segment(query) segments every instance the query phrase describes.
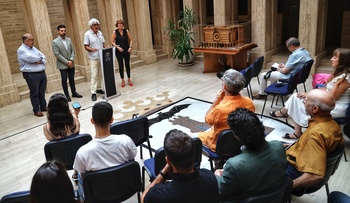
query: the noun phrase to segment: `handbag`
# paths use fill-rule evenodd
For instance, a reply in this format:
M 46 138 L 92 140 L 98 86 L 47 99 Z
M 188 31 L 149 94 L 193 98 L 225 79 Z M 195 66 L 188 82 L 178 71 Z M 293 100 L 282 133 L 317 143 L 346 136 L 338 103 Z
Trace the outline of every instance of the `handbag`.
M 272 72 L 277 70 L 277 68 L 275 67 L 271 67 L 271 70 L 268 71 L 264 77 L 264 79 L 266 79 L 270 78 Z

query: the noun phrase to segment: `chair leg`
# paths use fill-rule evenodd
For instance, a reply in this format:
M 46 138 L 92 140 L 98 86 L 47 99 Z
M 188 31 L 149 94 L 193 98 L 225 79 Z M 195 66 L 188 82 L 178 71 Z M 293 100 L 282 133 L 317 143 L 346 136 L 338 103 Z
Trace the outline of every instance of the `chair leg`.
M 270 106 L 272 109 L 273 105 L 276 95 L 273 95 L 273 100 L 272 98 L 271 106 Z M 278 96 L 276 102 L 276 106 L 277 104 L 277 103 L 279 96 Z
M 249 86 L 251 97 L 251 99 L 254 100 L 253 97 L 252 89 L 250 84 L 249 82 Z
M 345 162 L 347 162 L 346 151 L 344 149 L 344 156 Z
M 140 158 L 143 159 L 142 145 L 141 143 L 140 148 Z
M 306 91 L 307 93 L 305 83 L 303 83 L 305 93 Z
M 211 170 L 214 174 L 215 170 L 214 172 L 213 162 L 213 159 L 209 159 Z
M 141 188 L 142 192 L 145 190 L 145 169 L 146 168 L 142 167 L 142 183 L 143 181 L 142 186 L 142 190 Z
M 261 118 L 262 118 L 264 111 L 267 99 L 268 95 L 267 95 L 265 99 L 264 103 L 261 114 Z
M 138 203 L 141 203 L 141 199 L 140 192 L 137 192 Z
M 149 152 L 150 154 L 150 158 L 153 158 L 152 151 L 151 147 L 150 142 L 151 141 L 147 140 Z
M 325 184 L 327 195 L 327 199 L 329 195 L 329 190 L 328 183 Z

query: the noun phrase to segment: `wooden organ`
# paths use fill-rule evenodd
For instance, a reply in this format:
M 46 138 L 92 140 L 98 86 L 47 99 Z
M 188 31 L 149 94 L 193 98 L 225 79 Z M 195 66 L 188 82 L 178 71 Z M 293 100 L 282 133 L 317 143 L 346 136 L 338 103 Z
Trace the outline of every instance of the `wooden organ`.
M 236 24 L 238 25 L 222 26 L 207 26 L 203 28 L 203 40 L 198 47 L 194 47 L 194 52 L 199 52 L 203 53 L 204 57 L 204 73 L 223 71 L 225 66 L 239 70 L 243 69 L 247 67 L 247 51 L 258 46 L 254 43 L 244 44 L 244 25 Z

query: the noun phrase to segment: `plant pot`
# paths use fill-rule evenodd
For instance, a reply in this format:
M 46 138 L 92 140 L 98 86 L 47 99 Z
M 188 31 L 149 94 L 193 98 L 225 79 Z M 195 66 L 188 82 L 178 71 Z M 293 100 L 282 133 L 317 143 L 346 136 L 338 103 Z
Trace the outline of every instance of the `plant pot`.
M 193 59 L 194 61 L 194 55 L 190 53 L 189 54 L 189 59 L 187 60 L 185 55 L 182 60 L 179 60 L 178 65 L 183 67 L 186 66 L 190 66 L 194 65 Z

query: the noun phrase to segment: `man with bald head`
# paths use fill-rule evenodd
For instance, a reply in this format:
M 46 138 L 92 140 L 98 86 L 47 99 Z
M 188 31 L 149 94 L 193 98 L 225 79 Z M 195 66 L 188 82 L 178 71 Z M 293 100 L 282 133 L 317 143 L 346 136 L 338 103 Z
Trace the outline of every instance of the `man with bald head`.
M 286 174 L 293 179 L 293 189 L 304 188 L 316 184 L 324 178 L 326 171 L 326 163 L 327 155 L 339 147 L 344 141 L 340 127 L 332 118 L 330 112 L 334 109 L 335 103 L 335 98 L 328 91 L 321 89 L 315 89 L 308 92 L 303 102 L 304 103 L 307 114 L 311 116 L 308 122 L 308 128 L 302 135 L 299 140 L 294 143 L 286 152 L 287 156 L 287 169 Z
M 47 84 L 47 78 L 45 73 L 45 69 L 46 59 L 45 55 L 36 48 L 34 46 L 34 37 L 30 34 L 24 34 L 22 37 L 22 45 L 18 48 L 17 52 L 18 60 L 23 77 L 26 81 L 30 91 L 30 98 L 33 109 L 34 115 L 38 117 L 44 116 L 42 112 L 47 110 L 45 97 L 45 93 Z

